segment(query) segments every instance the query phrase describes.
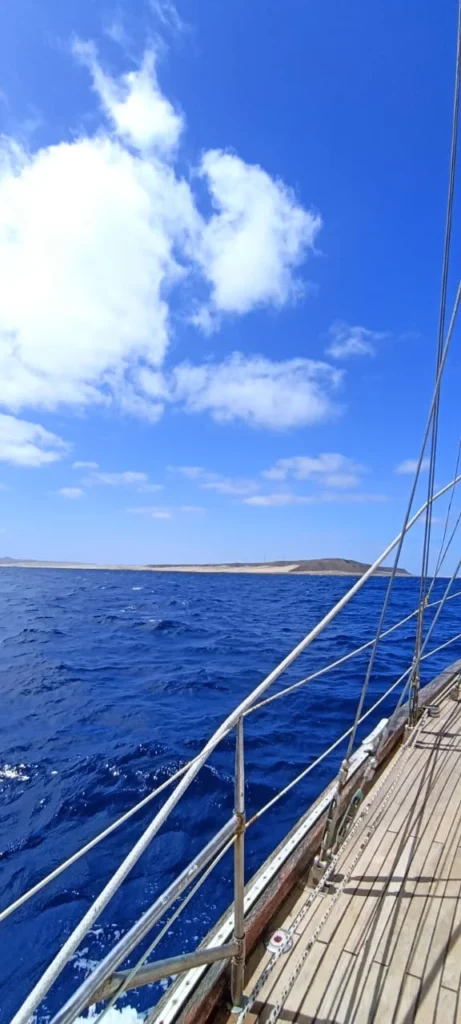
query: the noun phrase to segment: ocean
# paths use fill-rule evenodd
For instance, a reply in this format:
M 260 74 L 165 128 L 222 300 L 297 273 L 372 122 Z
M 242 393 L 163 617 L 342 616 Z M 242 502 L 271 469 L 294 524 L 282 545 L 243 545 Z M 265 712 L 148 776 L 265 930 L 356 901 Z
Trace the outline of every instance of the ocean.
M 1 677 L 0 760 L 0 821 L 1 905 L 2 909 L 196 754 L 227 713 L 275 666 L 354 581 L 345 577 L 235 575 L 0 568 L 0 653 Z M 228 737 L 214 754 L 50 992 L 35 1021 L 46 1024 L 92 966 L 227 819 L 233 810 L 233 737 Z M 246 800 L 248 816 L 255 812 L 351 725 L 367 662 L 363 655 L 245 719 Z M 0 1024 L 6 1024 L 49 961 L 161 805 L 155 801 L 0 925 Z M 348 652 L 373 637 L 388 579 L 375 577 L 286 674 L 276 690 Z M 246 875 L 250 876 L 337 770 L 343 750 L 339 749 L 247 832 Z M 232 864 L 229 856 L 224 859 L 169 932 L 155 954 L 162 957 L 193 948 L 232 899 Z M 415 619 L 381 644 L 367 699 L 367 708 L 411 663 Z M 417 606 L 419 579 L 396 579 L 387 624 L 398 621 Z M 153 988 L 124 997 L 111 1020 L 129 1024 L 156 1000 Z M 434 631 L 433 648 L 461 631 L 461 600 L 449 601 Z M 424 662 L 422 675 L 425 682 L 461 654 L 460 641 Z M 363 724 L 362 737 L 394 709 L 394 694 Z M 432 599 L 442 596 L 447 581 L 436 581 Z

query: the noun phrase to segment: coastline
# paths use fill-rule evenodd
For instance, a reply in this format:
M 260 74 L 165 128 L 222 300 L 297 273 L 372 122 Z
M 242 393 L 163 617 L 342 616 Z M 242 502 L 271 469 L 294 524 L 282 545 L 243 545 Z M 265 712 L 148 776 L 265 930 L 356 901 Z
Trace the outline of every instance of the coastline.
M 287 575 L 332 576 L 361 576 L 363 572 L 355 570 L 346 570 L 325 569 L 313 570 L 299 569 L 300 562 L 287 563 L 282 565 L 259 564 L 243 563 L 239 565 L 212 564 L 208 565 L 193 564 L 189 565 L 154 565 L 106 564 L 67 562 L 58 562 L 31 560 L 0 560 L 0 570 L 6 568 L 89 570 L 118 571 L 153 572 L 202 573 L 217 574 Z M 373 575 L 380 576 L 389 576 L 392 570 L 380 569 Z M 398 573 L 399 576 L 411 576 L 411 573 Z

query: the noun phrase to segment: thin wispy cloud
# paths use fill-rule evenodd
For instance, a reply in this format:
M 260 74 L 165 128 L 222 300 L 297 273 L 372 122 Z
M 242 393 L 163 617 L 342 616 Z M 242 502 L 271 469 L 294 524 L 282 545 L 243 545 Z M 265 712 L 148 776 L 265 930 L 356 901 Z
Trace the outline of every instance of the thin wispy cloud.
M 313 499 L 308 496 L 302 496 L 287 492 L 276 493 L 261 495 L 255 495 L 244 499 L 244 504 L 255 506 L 267 507 L 271 506 L 280 507 L 292 505 L 307 504 L 312 503 Z
M 299 480 L 312 480 L 325 487 L 345 489 L 357 486 L 365 469 L 362 465 L 350 458 L 339 453 L 323 453 L 317 456 L 297 456 L 279 459 L 272 468 L 263 471 L 262 475 L 268 479 L 276 481 L 283 481 L 290 477 Z
M 169 467 L 171 472 L 175 472 L 192 481 L 196 481 L 201 488 L 207 490 L 211 490 L 223 495 L 236 496 L 246 495 L 258 490 L 260 486 L 258 482 L 254 480 L 245 478 L 236 478 L 228 477 L 219 473 L 207 471 L 204 467 L 194 466 L 179 466 L 177 467 Z
M 139 491 L 157 491 L 163 489 L 163 485 L 159 484 L 149 483 L 148 476 L 145 472 L 129 471 L 115 472 L 93 471 L 83 479 L 83 483 L 87 486 L 94 486 L 98 485 L 114 487 L 122 486 L 136 486 Z
M 166 507 L 152 506 L 139 506 L 126 509 L 130 514 L 146 516 L 157 519 L 168 519 L 172 518 L 172 510 Z
M 364 504 L 385 502 L 390 499 L 384 494 L 362 493 L 325 492 L 313 495 L 301 495 L 287 491 L 268 494 L 260 494 L 243 499 L 245 504 L 262 507 L 268 506 L 283 507 L 293 505 L 315 505 L 327 503 L 345 504 L 352 503 Z
M 163 490 L 165 485 L 157 483 L 142 483 L 137 489 L 139 493 L 155 493 Z
M 188 31 L 188 24 L 183 20 L 179 14 L 175 4 L 170 0 L 148 0 L 149 6 L 154 16 L 158 19 L 161 24 L 163 29 L 168 29 L 174 33 L 178 34 Z
M 75 461 L 72 465 L 72 469 L 79 469 L 98 470 L 98 463 L 91 461 Z
M 390 500 L 389 496 L 381 493 L 366 493 L 354 492 L 350 493 L 330 492 L 325 492 L 316 496 L 314 500 L 319 503 L 331 503 L 346 504 L 350 503 L 367 504 L 382 503 Z
M 395 472 L 400 475 L 407 475 L 405 474 L 413 475 L 415 474 L 418 466 L 418 459 L 405 459 L 398 464 L 395 469 Z M 428 471 L 430 464 L 429 458 L 423 458 L 421 465 L 421 471 Z
M 153 506 L 140 506 L 132 507 L 127 510 L 130 514 L 140 515 L 150 517 L 155 519 L 168 518 L 172 518 L 176 513 L 193 514 L 202 514 L 206 512 L 205 508 L 200 506 L 180 505 L 175 507 Z
M 64 487 L 59 489 L 57 493 L 62 496 L 66 498 L 71 500 L 75 500 L 81 498 L 84 494 L 83 488 L 75 487 Z
M 342 321 L 337 321 L 330 326 L 329 335 L 330 341 L 325 351 L 327 355 L 339 360 L 360 356 L 375 356 L 377 343 L 389 337 L 389 332 L 371 330 L 361 326 L 351 326 Z

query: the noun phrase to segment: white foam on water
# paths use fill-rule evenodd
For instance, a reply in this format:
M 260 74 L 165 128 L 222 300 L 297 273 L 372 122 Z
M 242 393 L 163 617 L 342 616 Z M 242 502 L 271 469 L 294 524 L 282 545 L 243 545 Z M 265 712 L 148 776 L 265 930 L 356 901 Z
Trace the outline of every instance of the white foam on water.
M 139 1014 L 132 1006 L 127 1006 L 121 1009 L 114 1007 L 109 1010 L 105 1017 L 106 1024 L 142 1024 L 144 1017 Z M 77 1018 L 75 1024 L 86 1024 L 86 1022 L 97 1019 L 100 1012 L 92 1009 L 87 1016 Z
M 6 763 L 0 767 L 0 779 L 15 779 L 24 782 L 30 780 L 30 775 L 26 774 L 26 764 L 12 765 Z

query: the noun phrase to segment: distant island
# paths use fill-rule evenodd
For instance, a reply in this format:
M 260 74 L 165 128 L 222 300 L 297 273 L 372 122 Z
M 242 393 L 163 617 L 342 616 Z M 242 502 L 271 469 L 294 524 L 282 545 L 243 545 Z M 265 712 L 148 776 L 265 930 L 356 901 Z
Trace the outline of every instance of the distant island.
M 371 565 L 353 559 L 331 558 L 311 559 L 296 561 L 284 560 L 252 563 L 248 562 L 197 564 L 149 564 L 133 565 L 43 561 L 28 559 L 15 559 L 3 556 L 0 560 L 0 567 L 67 569 L 97 569 L 166 572 L 227 573 L 268 574 L 343 575 L 360 576 L 369 569 Z M 392 567 L 382 566 L 375 571 L 374 575 L 389 576 Z M 400 568 L 396 571 L 399 576 L 410 576 L 406 569 Z

